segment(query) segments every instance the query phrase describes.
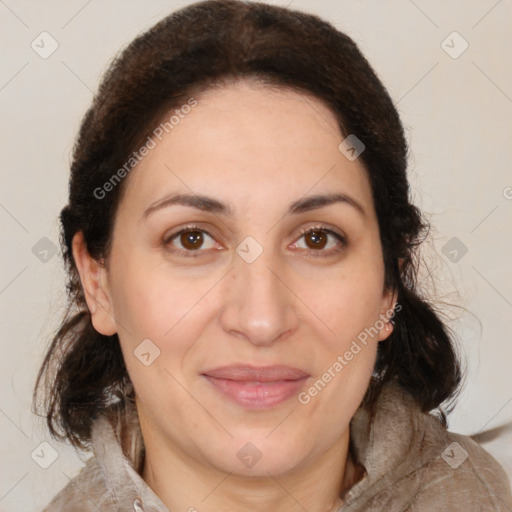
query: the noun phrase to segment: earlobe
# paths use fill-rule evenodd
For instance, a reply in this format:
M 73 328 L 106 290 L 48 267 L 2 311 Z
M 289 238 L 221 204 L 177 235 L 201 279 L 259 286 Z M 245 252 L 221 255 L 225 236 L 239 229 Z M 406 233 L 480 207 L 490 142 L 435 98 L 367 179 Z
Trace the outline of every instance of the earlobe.
M 392 334 L 394 327 L 394 315 L 395 309 L 397 305 L 398 296 L 398 292 L 394 290 L 395 291 L 386 293 L 383 302 L 385 309 L 381 314 L 380 318 L 382 323 L 381 324 L 378 340 L 382 341 L 388 338 Z
M 95 329 L 101 334 L 110 336 L 117 332 L 116 324 L 113 313 L 112 301 L 108 292 L 108 282 L 104 265 L 90 256 L 81 230 L 73 236 L 72 248 L 74 260 L 79 274 L 85 297 L 91 316 L 91 320 Z

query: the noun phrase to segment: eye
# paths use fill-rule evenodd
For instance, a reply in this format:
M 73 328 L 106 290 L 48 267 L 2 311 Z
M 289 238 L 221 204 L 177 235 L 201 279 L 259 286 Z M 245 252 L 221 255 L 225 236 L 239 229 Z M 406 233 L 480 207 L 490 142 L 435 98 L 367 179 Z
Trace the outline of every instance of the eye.
M 178 231 L 166 237 L 164 243 L 168 250 L 173 253 L 178 253 L 185 256 L 197 256 L 200 254 L 192 254 L 195 253 L 200 253 L 216 247 L 215 239 L 206 231 L 196 226 L 189 226 Z
M 308 251 L 314 256 L 328 256 L 332 254 L 340 252 L 347 245 L 345 237 L 323 226 L 318 226 L 316 227 L 309 228 L 302 230 L 300 239 L 291 247 Z
M 203 255 L 208 249 L 219 249 L 214 238 L 205 230 L 197 226 L 188 226 L 164 238 L 164 247 L 171 253 L 187 257 L 195 257 Z M 345 237 L 324 226 L 317 226 L 302 230 L 300 238 L 291 247 L 302 251 L 306 251 L 312 256 L 329 256 L 342 251 L 347 244 Z

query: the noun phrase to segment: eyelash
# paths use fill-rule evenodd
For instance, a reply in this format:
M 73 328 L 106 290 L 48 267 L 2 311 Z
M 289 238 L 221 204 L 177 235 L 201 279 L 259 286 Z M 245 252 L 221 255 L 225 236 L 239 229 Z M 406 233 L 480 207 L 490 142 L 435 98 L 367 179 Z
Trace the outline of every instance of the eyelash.
M 334 236 L 338 241 L 338 245 L 330 250 L 308 250 L 309 256 L 314 257 L 328 257 L 338 253 L 342 251 L 347 245 L 347 241 L 345 237 L 338 233 L 322 225 L 316 226 L 302 229 L 300 233 L 299 239 L 308 234 L 314 232 L 320 231 L 328 235 Z
M 340 252 L 347 246 L 346 238 L 340 234 L 322 225 L 302 229 L 299 237 L 297 240 L 310 233 L 319 231 L 335 237 L 339 243 L 336 247 L 326 251 L 322 250 L 314 250 L 312 249 L 308 251 L 311 257 L 327 257 Z M 181 234 L 191 232 L 200 232 L 206 234 L 213 239 L 215 238 L 207 231 L 200 227 L 195 225 L 190 225 L 164 238 L 164 245 L 166 249 L 173 254 L 177 254 L 186 257 L 199 257 L 204 250 L 190 251 L 185 251 L 178 249 L 171 248 L 170 243 Z

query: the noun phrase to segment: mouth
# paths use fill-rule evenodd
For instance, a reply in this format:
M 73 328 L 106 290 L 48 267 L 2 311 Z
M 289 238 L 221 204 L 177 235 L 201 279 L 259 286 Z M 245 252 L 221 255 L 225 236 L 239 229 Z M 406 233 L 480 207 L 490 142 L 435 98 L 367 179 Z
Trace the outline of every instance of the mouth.
M 267 409 L 279 405 L 299 393 L 305 382 L 311 375 L 297 368 L 279 365 L 275 366 L 258 367 L 243 365 L 232 365 L 207 371 L 202 374 L 220 395 L 246 408 L 253 409 Z

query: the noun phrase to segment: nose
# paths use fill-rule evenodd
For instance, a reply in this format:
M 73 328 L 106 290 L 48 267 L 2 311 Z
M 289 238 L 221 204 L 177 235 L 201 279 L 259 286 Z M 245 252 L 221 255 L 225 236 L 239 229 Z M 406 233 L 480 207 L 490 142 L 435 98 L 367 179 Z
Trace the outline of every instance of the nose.
M 299 323 L 298 309 L 299 303 L 290 286 L 283 266 L 278 264 L 269 251 L 265 251 L 254 261 L 250 263 L 235 255 L 234 267 L 224 289 L 225 293 L 225 304 L 221 313 L 221 325 L 225 331 L 240 338 L 245 339 L 255 345 L 265 346 L 287 337 L 295 331 Z

